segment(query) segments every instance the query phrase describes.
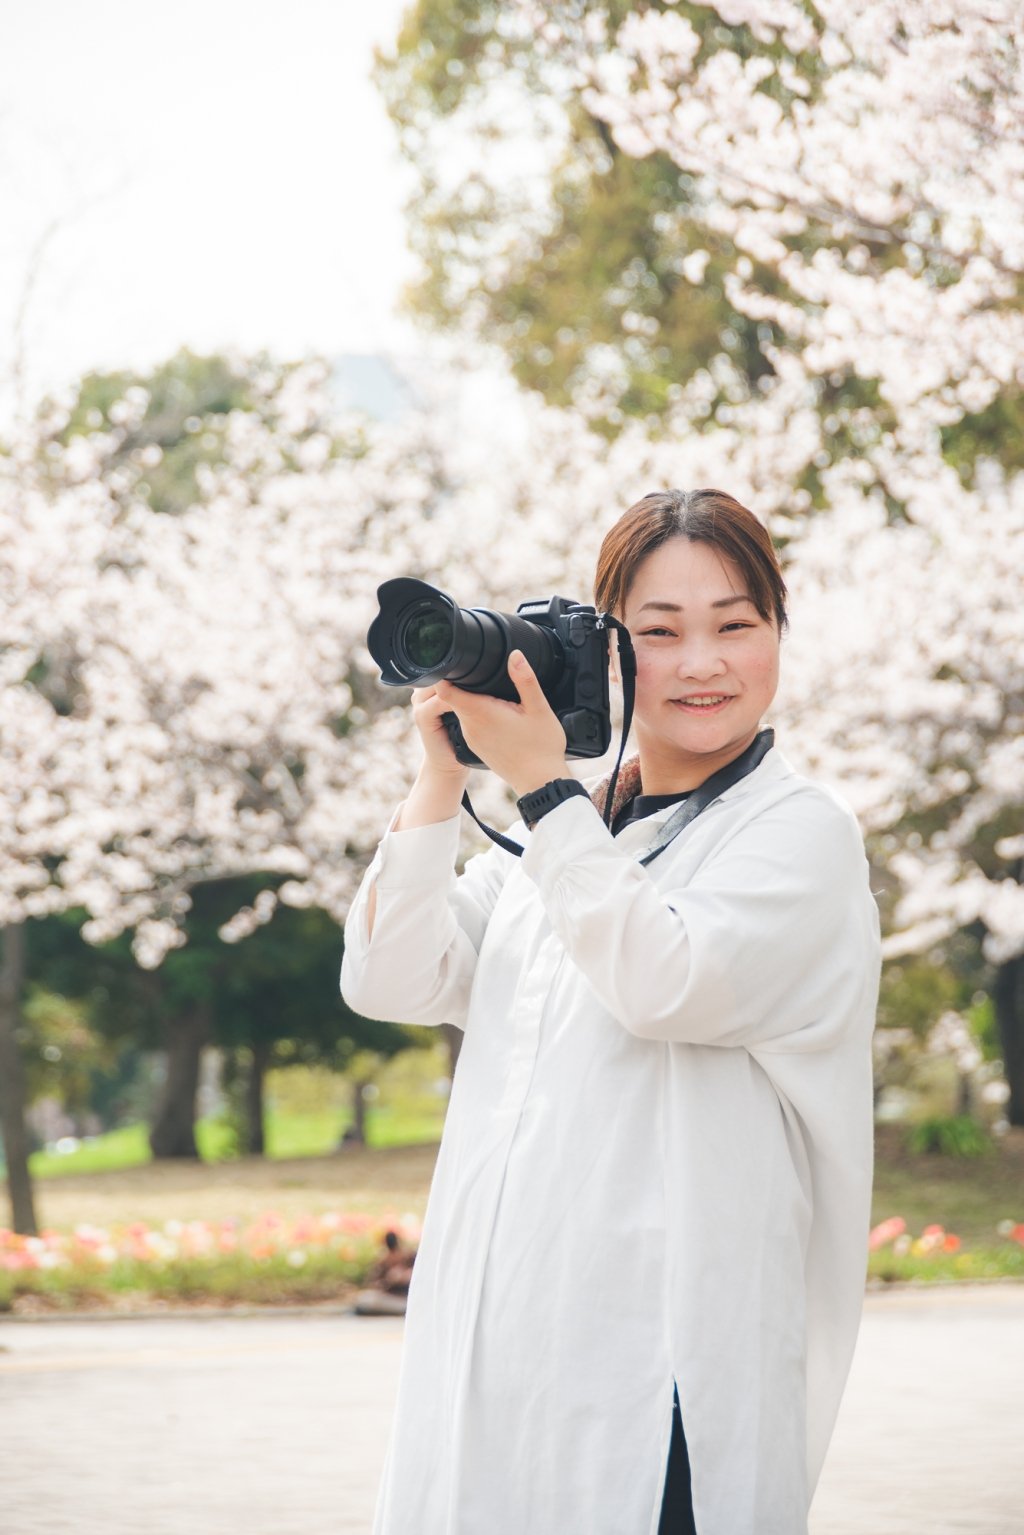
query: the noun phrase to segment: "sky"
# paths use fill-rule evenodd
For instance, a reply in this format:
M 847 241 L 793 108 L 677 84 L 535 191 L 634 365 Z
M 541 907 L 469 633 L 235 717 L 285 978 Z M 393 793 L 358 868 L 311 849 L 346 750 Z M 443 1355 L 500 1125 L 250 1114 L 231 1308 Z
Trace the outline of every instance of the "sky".
M 415 345 L 414 332 L 394 311 L 399 289 L 416 269 L 405 240 L 402 204 L 412 181 L 370 74 L 373 47 L 393 40 L 407 0 L 182 0 L 159 6 L 121 0 L 35 0 L 7 9 L 0 69 L 0 412 L 7 419 L 16 407 L 19 355 L 23 405 L 91 369 L 148 366 L 187 346 L 197 351 L 267 348 L 278 356 L 401 351 Z

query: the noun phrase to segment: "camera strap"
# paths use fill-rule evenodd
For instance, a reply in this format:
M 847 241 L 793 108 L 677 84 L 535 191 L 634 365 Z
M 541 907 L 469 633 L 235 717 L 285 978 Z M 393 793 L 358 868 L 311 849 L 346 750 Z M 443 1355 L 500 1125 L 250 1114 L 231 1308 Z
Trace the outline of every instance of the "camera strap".
M 714 774 L 696 789 L 673 813 L 663 824 L 656 842 L 639 860 L 642 866 L 648 865 L 666 848 L 685 827 L 729 788 L 753 771 L 774 744 L 774 729 L 766 728 L 758 733 L 754 740 L 741 755 Z

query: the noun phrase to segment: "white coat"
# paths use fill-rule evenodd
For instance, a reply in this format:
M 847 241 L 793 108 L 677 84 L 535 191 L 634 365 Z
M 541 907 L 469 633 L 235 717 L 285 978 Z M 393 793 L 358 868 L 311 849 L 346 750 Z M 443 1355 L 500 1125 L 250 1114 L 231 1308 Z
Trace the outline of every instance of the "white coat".
M 799 775 L 775 748 L 645 869 L 637 861 L 671 810 L 625 826 L 614 839 L 587 798 L 572 798 L 513 836 L 527 849 L 521 860 L 497 848 L 473 858 L 456 878 L 460 819 L 384 836 L 348 916 L 341 989 L 350 1005 L 370 1018 L 463 1025 L 465 1033 L 409 1299 L 398 1401 L 375 1527 L 376 1535 L 656 1535 L 670 1439 L 673 1381 L 681 1398 L 698 1535 L 802 1535 L 852 1355 L 863 1297 L 872 1167 L 871 1038 L 879 974 L 878 918 L 857 821 L 839 798 Z M 366 940 L 368 890 L 377 882 L 373 940 Z

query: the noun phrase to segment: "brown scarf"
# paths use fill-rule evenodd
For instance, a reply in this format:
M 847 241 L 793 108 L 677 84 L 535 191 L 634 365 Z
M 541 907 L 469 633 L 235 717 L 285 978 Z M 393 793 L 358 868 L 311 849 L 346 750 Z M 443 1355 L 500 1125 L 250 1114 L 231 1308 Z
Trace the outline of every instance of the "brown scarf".
M 623 761 L 616 784 L 612 807 L 611 824 L 622 809 L 638 794 L 642 792 L 639 755 L 634 755 Z M 611 771 L 595 784 L 587 786 L 589 795 L 599 812 L 603 817 L 608 787 L 611 779 Z

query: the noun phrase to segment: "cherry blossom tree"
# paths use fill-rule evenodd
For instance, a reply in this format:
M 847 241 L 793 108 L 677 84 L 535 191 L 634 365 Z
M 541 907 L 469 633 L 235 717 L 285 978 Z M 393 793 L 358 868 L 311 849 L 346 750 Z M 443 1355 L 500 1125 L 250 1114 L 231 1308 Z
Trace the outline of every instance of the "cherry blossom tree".
M 897 884 L 886 951 L 893 956 L 931 951 L 964 927 L 981 926 L 985 955 L 995 969 L 993 996 L 1010 1092 L 1009 1123 L 1024 1125 L 1024 839 L 1024 610 L 1019 597 L 1024 558 L 1024 476 L 1007 477 L 992 464 L 974 491 L 967 492 L 949 467 L 920 480 L 902 471 L 895 482 L 910 514 L 901 525 L 889 526 L 884 501 L 831 487 L 832 512 L 811 520 L 791 547 L 789 564 L 796 619 L 785 675 L 783 706 L 790 731 L 807 766 L 841 784 L 859 812 L 876 859 Z
M 1022 418 L 1020 275 L 1024 248 L 1021 17 L 1012 0 L 871 0 L 853 9 L 834 0 L 812 7 L 793 0 L 654 0 L 644 5 L 471 1 L 454 18 L 438 0 L 420 0 L 382 76 L 406 148 L 421 174 L 413 231 L 434 262 L 433 289 L 448 289 L 447 318 L 499 342 L 519 365 L 541 309 L 569 278 L 573 249 L 587 249 L 591 268 L 576 274 L 577 302 L 552 315 L 529 377 L 552 397 L 567 389 L 576 405 L 605 424 L 654 399 L 670 430 L 728 423 L 738 403 L 783 392 L 819 408 L 825 439 L 794 489 L 794 510 L 821 503 L 815 468 L 846 454 L 871 460 L 883 485 L 888 451 L 913 455 L 940 447 L 971 467 L 976 449 Z M 618 160 L 657 167 L 610 207 L 606 201 Z M 643 389 L 670 361 L 676 375 L 664 391 Z M 602 210 L 633 230 L 632 245 L 602 223 Z M 710 307 L 716 346 L 698 319 Z M 693 359 L 678 350 L 690 335 Z
M 227 462 L 204 479 L 201 502 L 179 517 L 160 516 L 139 493 L 137 469 L 118 453 L 145 400 L 129 389 L 110 431 L 59 440 L 67 411 L 55 405 L 0 458 L 0 542 L 4 550 L 0 691 L 3 697 L 0 787 L 5 809 L 0 836 L 0 920 L 6 935 L 4 1039 L 14 1040 L 23 920 L 72 907 L 86 910 L 85 937 L 97 943 L 131 928 L 138 962 L 153 967 L 181 937 L 196 885 L 256 871 L 268 881 L 262 897 L 227 923 L 224 938 L 238 938 L 268 920 L 280 893 L 294 904 L 317 904 L 339 921 L 353 888 L 353 852 L 366 848 L 368 783 L 388 792 L 387 752 L 374 773 L 352 728 L 362 721 L 349 679 L 352 648 L 369 621 L 358 570 L 359 521 L 373 516 L 387 463 L 369 473 L 371 452 L 357 432 L 347 443 L 345 466 L 316 477 L 346 439 L 327 435 L 322 368 L 293 373 L 280 390 L 272 420 L 252 411 L 231 414 Z M 17 1225 L 33 1224 L 15 1074 L 4 1073 L 11 1090 L 2 1109 Z M 407 498 L 425 464 L 409 442 L 394 476 L 394 492 Z M 397 710 L 376 723 L 375 741 L 408 728 Z M 366 450 L 361 491 L 343 485 Z M 297 508 L 295 480 L 303 482 L 306 500 Z

